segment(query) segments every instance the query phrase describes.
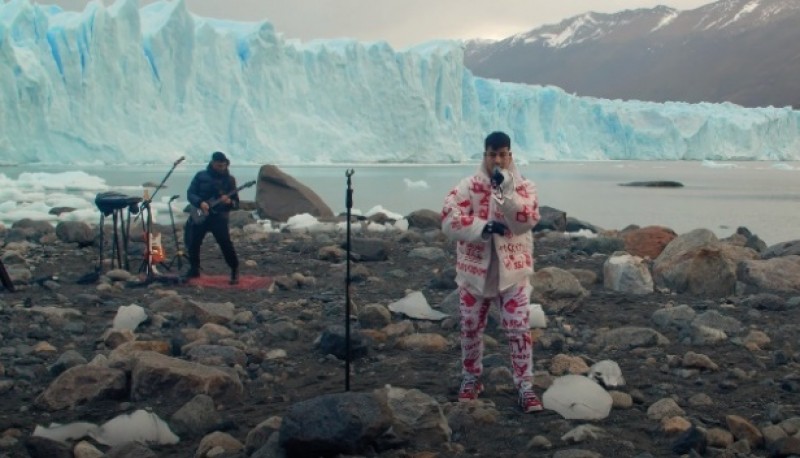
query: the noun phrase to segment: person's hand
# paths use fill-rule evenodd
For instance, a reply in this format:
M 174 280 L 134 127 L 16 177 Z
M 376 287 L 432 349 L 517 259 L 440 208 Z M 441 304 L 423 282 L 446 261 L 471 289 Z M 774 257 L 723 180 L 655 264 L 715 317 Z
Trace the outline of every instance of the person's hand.
M 207 215 L 209 213 L 209 209 L 210 209 L 209 205 L 207 202 L 203 201 L 200 205 L 200 209 L 204 212 L 203 213 Z
M 504 235 L 509 229 L 504 223 L 495 221 L 489 221 L 484 227 L 482 232 L 485 234 L 493 234 Z
M 221 202 L 226 205 L 230 205 L 232 201 L 230 197 L 226 195 L 222 195 L 224 196 L 221 196 Z

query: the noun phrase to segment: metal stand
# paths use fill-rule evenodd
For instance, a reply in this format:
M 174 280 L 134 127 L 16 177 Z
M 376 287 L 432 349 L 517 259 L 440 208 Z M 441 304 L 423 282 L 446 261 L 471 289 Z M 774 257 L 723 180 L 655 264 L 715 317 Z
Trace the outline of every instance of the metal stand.
M 176 252 L 175 256 L 170 261 L 167 267 L 170 271 L 172 267 L 177 261 L 177 265 L 179 272 L 182 268 L 184 258 L 188 262 L 188 257 L 183 250 L 184 244 L 180 243 L 178 237 L 172 206 L 172 202 L 177 199 L 180 195 L 173 195 L 168 202 L 168 207 L 174 240 Z
M 0 280 L 2 281 L 2 285 L 10 292 L 15 292 L 15 288 L 11 279 L 9 276 L 7 271 L 1 259 L 0 262 Z
M 107 192 L 96 195 L 95 203 L 100 211 L 99 232 L 99 259 L 95 271 L 97 278 L 102 271 L 103 267 L 105 243 L 105 218 L 111 215 L 112 219 L 110 267 L 130 270 L 128 254 L 128 248 L 130 224 L 130 216 L 132 212 L 138 213 L 138 205 L 142 198 L 129 196 L 114 192 Z M 86 281 L 91 279 L 87 277 Z
M 346 250 L 347 254 L 346 259 L 346 271 L 345 312 L 345 346 L 346 350 L 345 367 L 345 391 L 350 391 L 350 370 L 351 350 L 350 327 L 351 304 L 350 300 L 351 278 L 350 266 L 351 260 L 351 212 L 353 204 L 353 194 L 351 178 L 354 173 L 353 168 L 346 171 L 347 184 L 346 197 Z
M 146 216 L 142 221 L 143 231 L 145 242 L 145 255 L 141 265 L 140 264 L 139 273 L 144 272 L 146 276 L 146 282 L 152 281 L 154 276 L 159 274 L 155 267 L 153 258 L 151 238 L 153 236 L 152 229 L 152 212 L 150 207 L 151 199 L 145 198 L 141 211 L 146 212 Z M 169 267 L 163 262 L 156 263 L 169 271 Z
M 146 212 L 146 218 L 143 219 L 143 228 L 145 239 L 145 245 L 146 255 L 138 272 L 144 272 L 146 276 L 142 284 L 148 284 L 156 280 L 157 272 L 153 263 L 152 249 L 150 249 L 152 233 L 152 213 L 150 205 L 157 193 L 164 185 L 175 169 L 186 157 L 183 156 L 174 162 L 171 168 L 150 196 L 145 196 L 141 206 L 140 214 Z M 158 263 L 169 270 L 168 266 L 162 262 Z

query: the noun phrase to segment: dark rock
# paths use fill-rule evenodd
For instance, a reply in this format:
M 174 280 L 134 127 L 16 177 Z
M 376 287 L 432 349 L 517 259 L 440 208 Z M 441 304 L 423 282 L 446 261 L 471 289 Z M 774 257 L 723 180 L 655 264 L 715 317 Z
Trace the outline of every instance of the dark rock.
M 338 394 L 330 394 L 307 400 L 293 405 L 283 419 L 280 431 L 280 443 L 286 450 L 288 456 L 297 457 L 305 457 L 334 456 L 338 454 L 357 454 L 367 452 L 380 436 L 384 434 L 391 426 L 390 414 L 372 394 L 347 392 Z
M 568 232 L 578 232 L 583 230 L 587 230 L 596 233 L 602 232 L 601 228 L 595 225 L 588 222 L 583 221 L 573 217 L 567 217 L 566 230 Z
M 750 308 L 762 310 L 779 311 L 786 310 L 787 306 L 786 301 L 781 297 L 774 294 L 765 293 L 761 293 L 746 298 L 742 301 L 742 305 Z
M 334 325 L 329 327 L 322 333 L 318 347 L 323 354 L 331 354 L 342 360 L 347 360 L 346 335 L 346 331 L 344 325 Z M 350 359 L 359 358 L 367 355 L 368 351 L 368 347 L 356 329 L 351 328 L 350 337 Z
M 88 246 L 93 244 L 96 237 L 95 233 L 89 225 L 84 222 L 78 221 L 63 221 L 58 223 L 55 229 L 55 234 L 62 242 L 69 243 L 76 243 L 80 246 Z
M 591 255 L 596 253 L 611 254 L 617 251 L 623 251 L 625 245 L 623 240 L 615 238 L 601 237 L 593 238 L 575 237 L 571 243 L 571 249 L 574 253 L 579 251 Z
M 634 181 L 636 182 L 621 183 L 620 186 L 637 187 L 647 187 L 670 188 L 679 188 L 684 186 L 682 183 L 674 181 Z
M 52 207 L 48 212 L 48 214 L 55 215 L 57 216 L 63 213 L 70 213 L 76 210 L 75 208 L 71 207 Z
M 389 247 L 387 242 L 381 239 L 369 238 L 353 238 L 351 241 L 351 251 L 358 254 L 358 259 L 363 262 L 384 261 L 388 259 L 388 251 Z M 342 242 L 341 248 L 347 250 L 347 242 Z
M 430 287 L 434 289 L 445 290 L 452 290 L 458 287 L 455 281 L 456 271 L 454 267 L 450 266 L 436 273 L 429 283 Z
M 761 259 L 770 259 L 776 257 L 782 257 L 792 255 L 800 255 L 800 240 L 794 240 L 780 243 L 770 246 L 761 252 Z
M 73 454 L 71 449 L 67 444 L 46 438 L 35 436 L 33 436 L 26 439 L 24 444 L 30 458 L 72 458 Z
M 121 445 L 115 446 L 108 450 L 104 456 L 106 458 L 157 458 L 157 455 L 145 445 L 138 442 L 130 442 Z
M 567 227 L 567 217 L 565 212 L 557 209 L 545 206 L 541 206 L 539 209 L 540 213 L 540 220 L 534 228 L 533 232 L 539 232 L 547 230 L 560 232 L 564 232 Z
M 426 209 L 421 209 L 413 212 L 406 216 L 406 218 L 409 224 L 409 228 L 416 228 L 424 230 L 429 229 L 439 229 L 441 226 L 441 219 L 442 221 L 441 213 Z
M 692 427 L 678 436 L 672 445 L 672 451 L 676 454 L 686 454 L 693 450 L 701 455 L 705 453 L 707 446 L 707 440 L 704 434 L 693 424 Z

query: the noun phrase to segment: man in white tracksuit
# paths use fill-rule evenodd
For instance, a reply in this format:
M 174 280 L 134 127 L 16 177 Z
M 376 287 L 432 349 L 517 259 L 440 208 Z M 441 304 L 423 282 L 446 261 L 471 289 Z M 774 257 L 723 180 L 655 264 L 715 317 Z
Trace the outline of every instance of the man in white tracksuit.
M 479 379 L 482 372 L 483 334 L 487 321 L 489 307 L 494 303 L 502 307 L 502 324 L 508 335 L 514 382 L 519 392 L 519 403 L 525 413 L 543 410 L 542 404 L 534 392 L 532 384 L 532 341 L 529 330 L 529 300 L 531 289 L 529 277 L 533 272 L 533 241 L 532 230 L 540 218 L 535 185 L 520 175 L 513 161 L 509 136 L 502 132 L 492 132 L 485 140 L 484 159 L 477 173 L 462 180 L 447 196 L 443 210 L 442 230 L 450 238 L 457 241 L 456 281 L 459 286 L 462 360 L 463 379 L 458 396 L 460 401 L 475 400 L 484 388 Z

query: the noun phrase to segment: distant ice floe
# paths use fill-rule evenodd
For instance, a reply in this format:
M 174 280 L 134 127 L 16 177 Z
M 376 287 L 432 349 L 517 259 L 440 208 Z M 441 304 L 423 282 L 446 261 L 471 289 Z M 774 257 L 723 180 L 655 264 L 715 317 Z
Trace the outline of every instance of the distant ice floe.
M 35 220 L 48 221 L 55 224 L 61 221 L 83 221 L 89 223 L 99 223 L 99 211 L 95 203 L 96 194 L 112 189 L 104 179 L 81 171 L 50 173 L 46 172 L 22 173 L 15 179 L 0 173 L 0 223 L 9 225 L 16 221 L 27 218 Z M 158 222 L 159 214 L 167 215 L 170 196 L 164 195 L 154 199 L 150 206 L 154 220 Z M 115 186 L 114 190 L 123 190 L 130 196 L 144 196 L 144 186 L 127 186 L 122 188 Z M 75 209 L 69 212 L 64 212 L 59 215 L 50 214 L 51 209 L 60 207 Z M 188 202 L 176 200 L 173 204 L 173 210 L 184 207 Z
M 771 168 L 777 170 L 786 170 L 788 171 L 797 170 L 796 168 L 788 164 L 784 163 L 775 163 L 771 165 Z
M 733 163 L 721 163 L 710 160 L 702 160 L 702 166 L 704 167 L 722 169 L 727 169 L 738 168 L 740 165 Z
M 414 181 L 408 178 L 404 178 L 403 180 L 406 185 L 407 188 L 412 189 L 427 189 L 430 187 L 426 181 L 422 180 Z

